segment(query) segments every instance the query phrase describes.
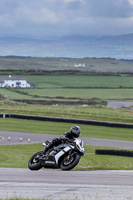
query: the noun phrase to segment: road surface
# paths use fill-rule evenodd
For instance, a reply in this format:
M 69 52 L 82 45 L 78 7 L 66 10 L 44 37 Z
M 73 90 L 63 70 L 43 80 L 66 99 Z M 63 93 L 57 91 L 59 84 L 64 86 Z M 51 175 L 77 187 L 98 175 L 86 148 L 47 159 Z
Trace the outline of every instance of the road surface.
M 107 107 L 118 108 L 124 107 L 128 107 L 133 106 L 133 101 L 119 101 L 111 100 L 113 101 L 108 101 Z
M 72 199 L 81 200 L 132 200 L 133 194 L 133 171 L 73 171 L 49 170 L 31 171 L 28 169 L 18 169 L 4 168 L 0 168 L 0 197 L 3 198 L 17 197 L 32 198 L 55 200 L 63 199 L 68 200 Z
M 27 144 L 28 142 L 28 138 L 30 138 L 30 143 L 41 143 L 45 140 L 51 140 L 56 137 L 59 137 L 59 135 L 40 134 L 38 133 L 24 133 L 20 132 L 4 131 L 0 131 L 0 136 L 4 137 L 2 138 L 4 139 L 0 140 L 0 145 L 20 144 Z M 81 138 L 84 140 L 85 144 L 99 146 L 112 147 L 116 148 L 129 149 L 133 149 L 133 142 L 126 141 L 110 140 L 105 139 L 89 138 Z M 8 142 L 8 138 L 9 136 L 11 140 L 9 141 Z M 22 142 L 20 142 L 20 138 L 22 138 Z

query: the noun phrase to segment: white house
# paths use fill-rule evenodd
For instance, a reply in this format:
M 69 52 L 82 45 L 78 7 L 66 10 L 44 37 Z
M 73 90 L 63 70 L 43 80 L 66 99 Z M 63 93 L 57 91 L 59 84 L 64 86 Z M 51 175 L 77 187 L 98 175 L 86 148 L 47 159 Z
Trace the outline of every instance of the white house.
M 82 65 L 81 63 L 77 64 L 75 62 L 74 67 L 85 67 L 85 66 L 84 62 Z
M 28 83 L 27 82 L 26 78 L 16 77 L 9 75 L 11 76 L 5 77 L 0 77 L 0 87 L 4 87 L 19 88 L 28 88 L 32 86 Z

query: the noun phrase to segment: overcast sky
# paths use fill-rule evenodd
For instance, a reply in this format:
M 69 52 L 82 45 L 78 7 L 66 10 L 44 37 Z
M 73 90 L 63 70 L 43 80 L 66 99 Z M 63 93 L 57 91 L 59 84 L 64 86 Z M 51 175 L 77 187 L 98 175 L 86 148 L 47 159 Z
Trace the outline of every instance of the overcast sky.
M 44 38 L 48 36 L 58 36 L 79 34 L 86 35 L 115 35 L 122 34 L 133 33 L 133 0 L 0 0 L 0 36 L 15 36 L 38 37 Z

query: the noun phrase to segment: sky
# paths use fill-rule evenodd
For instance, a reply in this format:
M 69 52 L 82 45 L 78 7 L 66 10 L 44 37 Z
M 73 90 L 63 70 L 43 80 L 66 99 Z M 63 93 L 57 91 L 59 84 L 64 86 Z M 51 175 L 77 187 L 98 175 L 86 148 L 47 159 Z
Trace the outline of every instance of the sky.
M 120 35 L 124 34 L 133 33 L 133 0 L 0 0 L 0 36 L 15 36 L 19 37 L 21 36 L 33 38 L 59 37 L 70 35 L 95 35 L 99 36 L 104 35 Z

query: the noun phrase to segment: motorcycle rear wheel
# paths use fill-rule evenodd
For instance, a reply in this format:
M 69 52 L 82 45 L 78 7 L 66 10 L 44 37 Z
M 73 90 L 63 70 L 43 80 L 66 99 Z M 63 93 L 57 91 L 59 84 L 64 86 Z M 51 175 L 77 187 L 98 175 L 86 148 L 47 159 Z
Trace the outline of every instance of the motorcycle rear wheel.
M 61 161 L 60 168 L 63 170 L 70 170 L 75 167 L 78 163 L 80 159 L 80 155 L 76 153 L 77 154 L 72 155 L 68 156 L 70 155 L 65 156 L 63 160 Z
M 38 170 L 42 168 L 41 164 L 39 160 L 39 158 L 42 154 L 42 151 L 35 153 L 30 159 L 28 163 L 28 168 L 31 170 Z

